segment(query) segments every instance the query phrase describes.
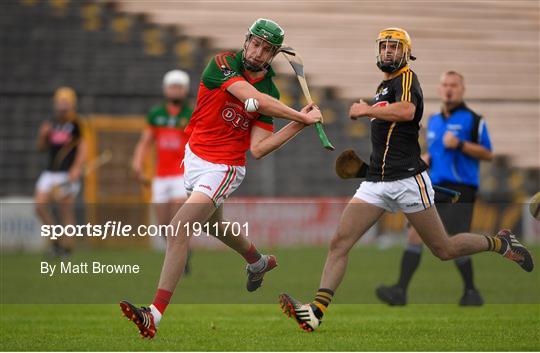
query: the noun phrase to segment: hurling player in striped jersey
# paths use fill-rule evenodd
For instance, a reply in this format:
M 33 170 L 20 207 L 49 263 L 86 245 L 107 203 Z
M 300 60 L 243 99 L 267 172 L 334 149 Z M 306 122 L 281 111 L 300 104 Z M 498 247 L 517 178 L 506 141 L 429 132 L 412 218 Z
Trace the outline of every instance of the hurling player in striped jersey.
M 387 28 L 380 32 L 377 41 L 377 65 L 383 75 L 383 80 L 378 87 L 372 105 L 362 101 L 352 104 L 349 115 L 352 120 L 368 118 L 371 124 L 372 153 L 366 179 L 360 186 L 344 210 L 338 227 L 330 242 L 328 254 L 318 289 L 312 302 L 304 303 L 285 293 L 280 295 L 280 304 L 285 313 L 296 320 L 302 329 L 310 332 L 318 328 L 327 309 L 346 272 L 349 252 L 366 231 L 375 224 L 384 212 L 402 212 L 435 256 L 442 260 L 449 260 L 486 251 L 495 252 L 515 262 L 527 272 L 533 271 L 534 266 L 531 254 L 509 230 L 502 230 L 496 235 L 482 235 L 464 232 L 449 237 L 433 204 L 434 194 L 426 163 L 421 159 L 418 133 L 423 112 L 423 95 L 418 78 L 408 65 L 415 57 L 411 55 L 412 47 L 410 36 L 405 30 L 398 28 Z

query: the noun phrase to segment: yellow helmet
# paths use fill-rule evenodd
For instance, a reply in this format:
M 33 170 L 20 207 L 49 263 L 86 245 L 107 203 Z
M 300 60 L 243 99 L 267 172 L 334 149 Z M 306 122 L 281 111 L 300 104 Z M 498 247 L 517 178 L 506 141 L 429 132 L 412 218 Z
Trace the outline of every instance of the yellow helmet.
M 412 50 L 412 42 L 408 33 L 403 29 L 395 27 L 391 27 L 381 30 L 376 41 L 377 45 L 377 65 L 382 71 L 389 72 L 393 72 L 408 64 L 409 60 L 415 60 L 416 58 L 411 54 Z M 394 42 L 401 43 L 403 50 L 403 54 L 401 58 L 394 58 L 393 63 L 385 63 L 380 53 L 380 44 L 383 42 Z
M 55 92 L 54 97 L 54 101 L 56 102 L 60 100 L 65 100 L 70 102 L 74 109 L 77 103 L 77 96 L 75 92 L 72 88 L 68 87 L 59 87 Z

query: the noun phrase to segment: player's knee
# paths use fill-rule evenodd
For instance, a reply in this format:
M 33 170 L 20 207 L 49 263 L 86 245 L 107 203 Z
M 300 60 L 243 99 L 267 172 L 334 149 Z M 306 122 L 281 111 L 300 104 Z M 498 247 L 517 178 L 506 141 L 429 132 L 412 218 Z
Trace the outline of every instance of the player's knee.
M 329 248 L 330 253 L 332 253 L 336 255 L 342 255 L 347 254 L 351 247 L 348 241 L 347 240 L 347 236 L 341 232 L 338 231 L 331 240 Z
M 70 197 L 65 197 L 57 201 L 58 206 L 62 212 L 69 212 L 73 210 L 74 206 L 74 199 Z
M 181 226 L 176 227 L 169 225 L 167 229 L 163 231 L 161 235 L 166 237 L 167 247 L 176 247 L 186 245 L 189 241 L 189 237 L 187 233 L 185 228 Z
M 188 247 L 189 237 L 184 234 L 179 234 L 177 235 L 168 235 L 166 241 L 167 239 L 167 249 L 172 249 Z
M 43 202 L 36 202 L 34 208 L 35 213 L 39 215 L 41 215 L 47 211 L 47 207 L 48 207 L 47 203 Z
M 456 256 L 455 252 L 452 247 L 453 246 L 436 246 L 431 248 L 433 254 L 438 258 L 443 261 L 453 260 Z

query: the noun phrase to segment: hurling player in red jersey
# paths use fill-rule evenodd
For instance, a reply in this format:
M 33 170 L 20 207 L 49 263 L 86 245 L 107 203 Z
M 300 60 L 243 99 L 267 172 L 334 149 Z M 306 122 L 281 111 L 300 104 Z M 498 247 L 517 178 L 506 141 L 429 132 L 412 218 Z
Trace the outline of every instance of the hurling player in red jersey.
M 187 197 L 184 185 L 184 169 L 183 162 L 187 136 L 184 131 L 190 120 L 193 110 L 186 100 L 189 90 L 190 79 L 188 74 L 181 70 L 171 70 L 164 75 L 163 82 L 163 94 L 166 101 L 150 109 L 147 119 L 147 125 L 142 134 L 136 147 L 132 163 L 132 168 L 135 174 L 143 182 L 147 181 L 143 171 L 143 159 L 155 143 L 156 157 L 156 166 L 155 175 L 152 180 L 152 201 L 155 211 L 158 225 L 167 225 Z M 189 260 L 186 266 L 186 272 L 189 272 Z
M 318 107 L 309 105 L 297 111 L 279 102 L 279 91 L 271 79 L 275 74 L 270 64 L 283 43 L 284 31 L 277 23 L 266 19 L 259 19 L 249 28 L 242 51 L 234 53 L 220 53 L 211 60 L 202 75 L 196 107 L 186 131 L 190 136 L 186 149 L 184 161 L 185 171 L 185 184 L 189 197 L 170 223 L 177 231 L 177 236 L 168 236 L 167 249 L 155 299 L 149 308 L 137 307 L 126 301 L 120 303 L 122 310 L 127 317 L 136 324 L 143 337 L 151 338 L 155 335 L 158 324 L 182 275 L 188 252 L 189 240 L 186 224 L 211 222 L 210 231 L 214 236 L 241 255 L 247 263 L 247 290 L 251 292 L 260 287 L 265 273 L 278 265 L 273 255 L 262 255 L 246 237 L 230 235 L 223 224 L 222 202 L 241 184 L 245 174 L 246 153 L 248 149 L 256 159 L 260 159 L 280 147 L 296 135 L 306 126 L 321 121 L 322 117 Z M 258 101 L 258 110 L 250 113 L 244 109 L 244 102 L 252 97 Z M 292 121 L 277 132 L 273 132 L 273 117 Z

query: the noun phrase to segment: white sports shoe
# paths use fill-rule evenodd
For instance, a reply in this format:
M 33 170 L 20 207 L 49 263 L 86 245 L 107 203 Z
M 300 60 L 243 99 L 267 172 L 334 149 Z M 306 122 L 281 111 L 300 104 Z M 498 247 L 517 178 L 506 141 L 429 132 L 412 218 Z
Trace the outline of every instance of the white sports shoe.
M 283 311 L 288 317 L 292 317 L 295 319 L 302 329 L 308 332 L 311 332 L 318 328 L 322 322 L 322 320 L 316 317 L 311 304 L 303 304 L 297 300 L 287 294 L 283 293 L 279 297 L 280 305 Z

